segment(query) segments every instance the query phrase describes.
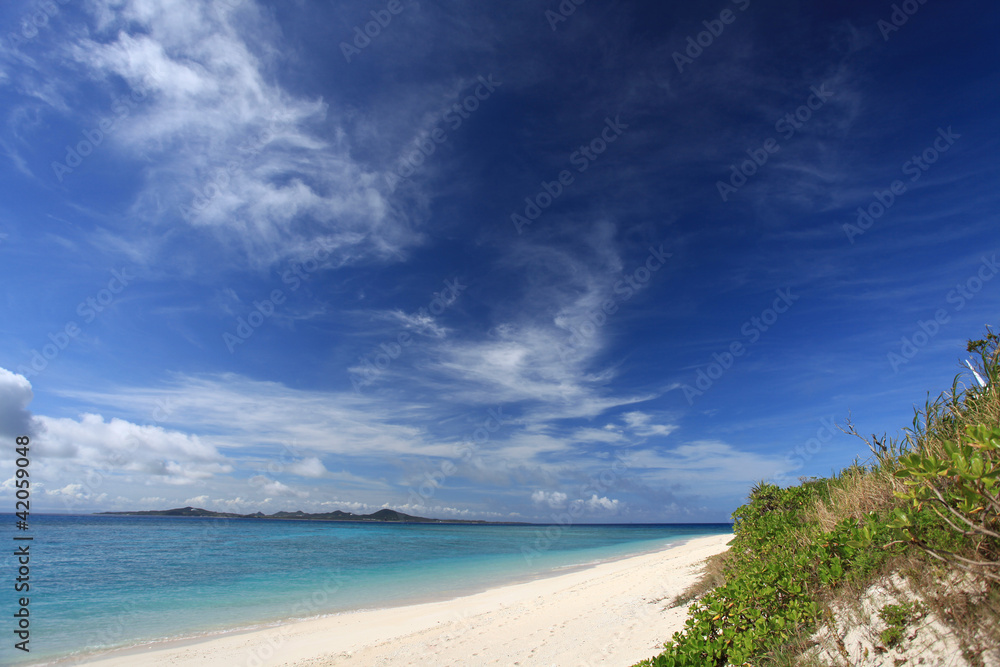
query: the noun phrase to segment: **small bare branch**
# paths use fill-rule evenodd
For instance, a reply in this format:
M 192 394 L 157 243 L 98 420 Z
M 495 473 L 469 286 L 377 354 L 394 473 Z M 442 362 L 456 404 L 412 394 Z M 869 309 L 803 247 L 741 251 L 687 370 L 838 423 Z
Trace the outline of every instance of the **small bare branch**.
M 986 535 L 994 538 L 1000 540 L 1000 534 L 991 531 L 982 526 L 975 524 L 950 506 L 940 492 L 932 485 L 927 485 L 943 506 L 952 514 L 968 526 L 974 531 L 979 534 Z M 964 534 L 969 534 L 956 527 L 950 521 L 947 523 Z

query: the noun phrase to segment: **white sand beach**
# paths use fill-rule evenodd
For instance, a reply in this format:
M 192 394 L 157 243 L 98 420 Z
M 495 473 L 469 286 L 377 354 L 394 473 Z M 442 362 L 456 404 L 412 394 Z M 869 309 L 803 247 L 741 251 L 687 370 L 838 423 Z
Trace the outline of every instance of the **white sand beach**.
M 726 550 L 732 534 L 693 539 L 681 545 L 539 580 L 500 587 L 460 598 L 387 609 L 359 611 L 193 641 L 169 643 L 108 654 L 82 664 L 108 667 L 225 665 L 229 667 L 323 666 L 484 665 L 554 666 L 612 665 L 625 667 L 659 652 L 663 642 L 684 625 L 686 608 L 667 608 L 670 601 L 697 578 L 702 560 Z

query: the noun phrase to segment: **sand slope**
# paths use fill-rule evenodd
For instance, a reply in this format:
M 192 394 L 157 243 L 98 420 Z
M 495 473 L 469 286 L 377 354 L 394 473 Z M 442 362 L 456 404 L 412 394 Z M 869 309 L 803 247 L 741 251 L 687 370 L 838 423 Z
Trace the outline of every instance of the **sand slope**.
M 586 665 L 627 666 L 657 653 L 664 640 L 683 627 L 687 609 L 665 609 L 666 604 L 696 578 L 701 561 L 724 550 L 732 535 L 693 539 L 683 545 L 540 580 L 497 588 L 458 599 L 389 609 L 355 612 L 182 644 L 163 644 L 147 649 L 110 654 L 83 664 L 111 667 L 133 667 L 149 665 L 303 666 L 434 665 L 504 665 L 572 667 Z

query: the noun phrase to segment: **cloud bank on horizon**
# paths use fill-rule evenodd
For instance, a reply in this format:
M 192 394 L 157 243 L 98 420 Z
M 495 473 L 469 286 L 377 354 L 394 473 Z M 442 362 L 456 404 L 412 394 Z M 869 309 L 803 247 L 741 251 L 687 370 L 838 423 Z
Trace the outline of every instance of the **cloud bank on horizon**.
M 726 520 L 754 481 L 827 474 L 868 453 L 835 427 L 851 415 L 862 432 L 893 432 L 910 422 L 913 408 L 960 373 L 965 341 L 997 323 L 997 98 L 996 7 L 848 2 L 820 8 L 737 0 L 684 5 L 507 2 L 497 7 L 467 1 L 309 4 L 249 0 L 95 0 L 86 4 L 11 2 L 0 8 L 0 276 L 0 440 L 0 499 L 14 494 L 13 438 L 31 435 L 36 508 L 44 512 L 191 506 L 234 511 L 371 511 L 385 506 L 425 516 L 486 519 L 661 522 Z

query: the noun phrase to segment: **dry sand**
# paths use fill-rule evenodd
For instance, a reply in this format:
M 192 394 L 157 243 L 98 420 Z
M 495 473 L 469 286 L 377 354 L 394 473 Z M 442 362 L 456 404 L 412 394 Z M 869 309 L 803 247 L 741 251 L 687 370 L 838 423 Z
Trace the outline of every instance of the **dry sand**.
M 702 560 L 726 550 L 732 534 L 693 539 L 679 546 L 534 581 L 505 586 L 451 600 L 378 610 L 368 610 L 288 623 L 279 626 L 185 642 L 167 643 L 109 654 L 83 664 L 108 667 L 171 666 L 209 666 L 246 667 L 351 665 L 356 667 L 382 665 L 456 666 L 503 665 L 576 667 L 582 665 L 611 665 L 625 667 L 659 652 L 663 642 L 684 625 L 686 607 L 666 608 L 669 602 L 697 578 Z

